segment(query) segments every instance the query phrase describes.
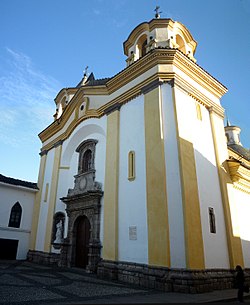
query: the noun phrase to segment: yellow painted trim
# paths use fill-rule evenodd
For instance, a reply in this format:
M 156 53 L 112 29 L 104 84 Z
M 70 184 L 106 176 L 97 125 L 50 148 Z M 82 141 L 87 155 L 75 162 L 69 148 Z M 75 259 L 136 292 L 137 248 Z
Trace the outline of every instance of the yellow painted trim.
M 46 230 L 44 246 L 44 251 L 46 252 L 50 252 L 51 248 L 51 236 L 52 232 L 53 220 L 55 210 L 56 202 L 56 198 L 58 185 L 59 171 L 61 156 L 62 148 L 62 144 L 59 145 L 55 147 L 55 151 L 53 167 L 51 182 L 48 211 L 47 216 Z
M 144 99 L 145 131 L 146 163 L 146 176 L 147 198 L 147 210 L 148 232 L 148 261 L 149 265 L 170 267 L 170 249 L 169 234 L 168 211 L 167 202 L 166 179 L 165 159 L 164 150 L 164 143 L 161 122 L 161 96 L 160 87 L 158 87 L 145 94 Z
M 181 178 L 182 182 L 183 201 L 184 209 L 185 227 L 187 268 L 196 269 L 205 269 L 204 251 L 202 231 L 201 220 L 200 207 L 198 191 L 198 185 L 195 164 L 195 160 L 193 144 L 179 137 L 180 161 L 182 169 L 182 174 Z
M 154 67 L 161 65 L 175 66 L 208 91 L 219 98 L 228 91 L 220 82 L 219 82 L 178 50 L 172 49 L 154 49 L 153 51 L 131 65 L 116 75 L 107 82 L 106 86 L 81 87 L 75 94 L 59 119 L 55 121 L 38 135 L 43 143 L 44 142 L 61 130 L 64 126 L 80 101 L 87 95 L 110 95 L 137 78 Z M 104 114 L 103 110 L 108 108 L 111 103 L 117 103 L 118 99 L 120 104 L 135 97 L 136 93 L 133 88 L 113 100 L 97 109 L 89 109 L 81 120 L 87 119 L 94 117 L 100 117 Z M 166 72 L 151 76 L 155 79 L 160 78 L 164 80 L 179 77 L 172 72 Z M 198 92 L 197 94 L 200 100 L 203 100 L 202 96 Z M 217 107 L 213 101 L 210 106 Z M 204 97 L 208 104 L 210 104 L 209 99 Z M 140 85 L 142 87 L 146 85 L 143 81 Z M 82 121 L 78 119 L 77 124 L 78 124 Z M 74 120 L 74 127 L 76 123 L 76 120 Z
M 196 109 L 197 119 L 201 121 L 202 121 L 202 115 L 201 108 L 200 104 L 196 101 Z
M 198 92 L 195 88 L 190 85 L 183 79 L 177 75 L 173 73 L 156 73 L 150 77 L 123 94 L 106 104 L 102 106 L 97 110 L 93 109 L 88 110 L 85 115 L 78 119 L 73 120 L 70 124 L 66 131 L 60 134 L 53 140 L 44 146 L 41 150 L 49 150 L 53 148 L 55 143 L 59 142 L 58 141 L 67 139 L 72 133 L 77 126 L 83 121 L 92 118 L 99 118 L 103 116 L 105 112 L 105 110 L 115 104 L 124 104 L 132 100 L 137 96 L 141 94 L 141 89 L 147 85 L 160 78 L 165 82 L 169 81 L 174 78 L 175 85 L 186 92 L 191 96 L 197 101 L 208 109 L 212 106 L 215 112 L 223 118 L 224 116 L 224 109 L 219 105 L 218 105 L 211 100 L 207 98 L 202 94 Z M 56 133 L 61 129 L 55 129 L 46 140 L 50 137 Z M 60 124 L 63 126 L 57 126 L 54 128 L 62 128 L 64 125 L 63 120 Z M 82 102 L 79 99 L 77 103 Z M 51 126 L 47 128 L 53 128 L 52 124 Z
M 240 161 L 236 159 L 229 159 L 231 160 L 227 160 L 228 167 L 229 169 L 229 173 L 234 185 L 235 186 L 236 186 L 243 191 L 247 193 L 250 193 L 250 169 L 242 165 L 241 161 Z
M 118 186 L 119 164 L 119 155 L 120 113 L 118 109 L 107 116 L 107 127 L 106 150 L 106 166 L 105 173 L 104 196 L 104 227 L 103 250 L 103 258 L 108 260 L 112 260 L 114 261 L 118 259 Z
M 35 250 L 37 233 L 40 210 L 40 209 L 44 180 L 45 169 L 46 167 L 47 154 L 45 154 L 41 156 L 40 163 L 38 181 L 38 183 L 37 183 L 39 190 L 36 194 L 35 197 L 33 212 L 32 217 L 32 224 L 30 238 L 30 250 Z
M 223 206 L 226 231 L 228 247 L 229 260 L 230 264 L 230 268 L 234 269 L 238 264 L 244 267 L 243 251 L 242 250 L 241 239 L 238 237 L 233 235 L 232 217 L 231 214 L 230 203 L 228 195 L 227 183 L 231 183 L 229 176 L 229 171 L 228 164 L 221 159 L 220 154 L 219 143 L 219 139 L 217 139 L 217 136 L 215 124 L 215 120 L 214 118 L 216 114 L 214 113 L 212 107 L 210 110 L 210 121 L 212 132 L 215 152 L 216 162 L 219 179 L 221 193 Z
M 177 136 L 179 156 L 180 172 L 182 191 L 183 210 L 184 218 L 185 241 L 186 255 L 186 262 L 187 268 L 194 269 L 204 269 L 205 267 L 204 249 L 203 242 L 200 208 L 197 177 L 195 164 L 195 160 L 193 144 L 179 137 L 179 128 L 178 115 L 176 105 L 175 88 L 173 85 L 172 90 L 173 102 L 174 106 Z

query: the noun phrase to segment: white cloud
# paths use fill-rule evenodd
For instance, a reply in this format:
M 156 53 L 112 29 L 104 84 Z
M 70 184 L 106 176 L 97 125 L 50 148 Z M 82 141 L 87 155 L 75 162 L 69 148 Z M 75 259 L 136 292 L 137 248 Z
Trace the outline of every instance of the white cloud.
M 6 48 L 7 54 L 6 60 L 7 68 L 3 71 L 0 77 L 0 94 L 1 98 L 0 105 L 0 111 L 1 115 L 0 120 L 0 145 L 10 145 L 15 147 L 23 144 L 23 141 L 30 145 L 35 138 L 37 139 L 37 134 L 53 121 L 53 114 L 55 110 L 54 99 L 61 86 L 56 80 L 46 75 L 34 67 L 30 58 L 26 55 L 16 51 Z

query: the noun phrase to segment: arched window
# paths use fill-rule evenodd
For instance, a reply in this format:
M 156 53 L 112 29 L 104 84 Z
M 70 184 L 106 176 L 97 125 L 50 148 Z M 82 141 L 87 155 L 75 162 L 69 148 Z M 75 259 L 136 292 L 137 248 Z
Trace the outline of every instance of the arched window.
M 145 55 L 146 55 L 147 49 L 147 37 L 144 33 L 144 35 L 142 35 L 138 41 L 139 57 L 141 57 Z
M 19 228 L 20 226 L 21 219 L 22 213 L 22 208 L 19 202 L 16 202 L 12 208 L 11 211 L 9 221 L 9 225 L 7 226 L 12 227 Z
M 83 156 L 83 167 L 82 165 L 83 172 L 86 172 L 90 170 L 91 168 L 92 155 L 92 151 L 89 149 L 87 150 L 86 150 Z
M 147 42 L 147 38 L 142 44 L 141 50 L 141 54 L 142 56 L 146 55 L 146 50 Z
M 94 160 L 95 162 L 95 147 L 98 141 L 93 139 L 90 139 L 83 141 L 78 147 L 75 151 L 79 153 L 78 170 L 78 174 L 83 174 L 87 173 L 91 171 L 95 171 Z
M 177 34 L 176 37 L 176 42 L 179 46 L 178 49 L 184 53 L 185 55 L 186 53 L 186 48 L 185 43 L 183 39 L 180 35 Z

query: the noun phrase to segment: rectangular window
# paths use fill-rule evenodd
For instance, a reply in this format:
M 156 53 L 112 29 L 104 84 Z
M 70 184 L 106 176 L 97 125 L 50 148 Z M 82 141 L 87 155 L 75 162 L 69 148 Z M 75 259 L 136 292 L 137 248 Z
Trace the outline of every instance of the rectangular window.
M 44 201 L 45 202 L 47 202 L 48 197 L 49 183 L 47 183 L 45 188 Z
M 216 229 L 215 218 L 214 209 L 210 207 L 209 208 L 209 216 L 210 232 L 212 233 L 216 233 Z
M 135 179 L 135 153 L 134 151 L 130 151 L 128 155 L 128 180 L 132 181 L 133 180 Z

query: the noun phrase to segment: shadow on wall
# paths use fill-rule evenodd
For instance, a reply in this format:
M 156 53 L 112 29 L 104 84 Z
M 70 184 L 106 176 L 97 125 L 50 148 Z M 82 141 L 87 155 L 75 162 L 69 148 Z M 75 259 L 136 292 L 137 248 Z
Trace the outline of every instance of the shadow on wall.
M 106 137 L 106 134 L 104 130 L 101 126 L 94 124 L 89 124 L 87 125 L 82 127 L 73 134 L 67 144 L 67 146 L 64 152 L 63 152 L 61 164 L 64 166 L 69 166 L 71 161 L 71 159 L 76 149 L 80 143 L 87 139 L 93 134 L 99 134 L 105 137 Z

